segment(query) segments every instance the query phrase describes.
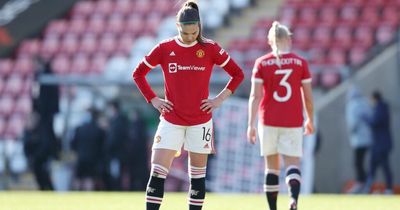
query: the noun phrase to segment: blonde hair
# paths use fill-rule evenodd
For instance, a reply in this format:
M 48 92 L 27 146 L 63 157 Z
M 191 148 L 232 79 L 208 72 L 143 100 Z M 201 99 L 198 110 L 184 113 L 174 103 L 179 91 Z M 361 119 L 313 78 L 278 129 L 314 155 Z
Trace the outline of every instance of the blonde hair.
M 273 53 L 277 58 L 277 63 L 280 67 L 280 63 L 279 50 L 280 46 L 278 46 L 278 41 L 279 43 L 282 39 L 289 38 L 292 34 L 288 28 L 287 26 L 281 24 L 277 21 L 272 22 L 272 26 L 269 30 L 268 35 L 268 40 L 271 46 Z

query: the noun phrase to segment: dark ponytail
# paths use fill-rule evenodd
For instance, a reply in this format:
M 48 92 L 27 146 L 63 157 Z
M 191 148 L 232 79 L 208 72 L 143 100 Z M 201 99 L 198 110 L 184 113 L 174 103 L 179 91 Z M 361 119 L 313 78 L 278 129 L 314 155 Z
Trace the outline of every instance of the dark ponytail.
M 186 7 L 190 7 L 197 10 L 198 12 L 199 10 L 197 3 L 193 1 L 188 1 L 183 5 Z
M 199 8 L 196 2 L 192 0 L 187 0 L 189 1 L 186 1 L 178 12 L 176 17 L 178 23 L 183 25 L 194 24 L 198 24 L 199 28 L 199 34 L 197 38 L 196 39 L 200 44 L 204 44 L 202 33 L 202 28 L 200 19 L 200 15 Z

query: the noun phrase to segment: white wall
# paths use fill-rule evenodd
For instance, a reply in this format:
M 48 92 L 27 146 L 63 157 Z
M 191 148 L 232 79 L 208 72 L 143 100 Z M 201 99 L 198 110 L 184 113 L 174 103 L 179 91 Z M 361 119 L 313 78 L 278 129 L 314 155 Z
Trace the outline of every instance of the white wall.
M 326 95 L 320 104 L 317 105 L 319 119 L 319 123 L 322 141 L 320 150 L 316 157 L 315 180 L 316 188 L 318 192 L 329 193 L 337 193 L 341 192 L 346 181 L 354 179 L 353 158 L 351 149 L 349 143 L 345 119 L 345 98 L 346 92 L 351 83 L 350 81 L 341 85 Z M 361 88 L 363 93 L 368 96 L 376 89 L 380 90 L 387 101 L 391 109 L 391 124 L 394 147 L 390 156 L 393 173 L 394 184 L 400 185 L 400 164 L 396 164 L 395 160 L 400 160 L 400 67 L 398 61 L 399 55 L 395 44 L 380 54 L 356 74 L 353 82 Z M 378 182 L 384 182 L 380 171 L 378 172 Z

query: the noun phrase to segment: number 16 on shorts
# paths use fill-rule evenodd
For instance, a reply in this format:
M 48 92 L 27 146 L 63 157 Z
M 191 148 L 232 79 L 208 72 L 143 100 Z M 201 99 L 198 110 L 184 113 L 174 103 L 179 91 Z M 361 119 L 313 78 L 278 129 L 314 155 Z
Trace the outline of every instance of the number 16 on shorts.
M 161 119 L 161 121 L 159 125 L 155 136 L 153 145 L 153 149 L 168 149 L 173 150 L 180 151 L 183 145 L 185 150 L 198 153 L 205 154 L 211 154 L 213 147 L 213 126 L 212 120 L 202 124 L 190 126 L 175 125 L 166 121 L 165 119 Z
M 185 145 L 189 151 L 191 151 L 205 154 L 209 154 L 212 152 L 213 146 L 213 125 L 212 120 L 209 121 L 203 124 L 188 127 L 186 134 L 187 144 Z
M 203 131 L 203 135 L 202 140 L 206 141 L 207 142 L 211 141 L 212 136 L 210 132 L 211 128 L 203 127 L 202 126 Z

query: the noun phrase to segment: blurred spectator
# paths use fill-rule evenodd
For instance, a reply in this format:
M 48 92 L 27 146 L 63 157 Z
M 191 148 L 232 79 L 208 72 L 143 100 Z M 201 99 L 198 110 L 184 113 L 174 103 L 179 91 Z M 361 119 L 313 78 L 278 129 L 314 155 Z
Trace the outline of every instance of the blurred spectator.
M 50 62 L 42 60 L 37 57 L 36 62 L 37 67 L 35 75 L 35 82 L 33 90 L 33 110 L 39 113 L 42 121 L 48 121 L 52 124 L 54 115 L 59 111 L 59 88 L 57 84 L 40 84 L 39 81 L 40 76 L 45 75 L 52 75 L 53 71 L 51 67 Z
M 350 140 L 350 144 L 353 150 L 354 160 L 354 164 L 356 175 L 356 183 L 352 187 L 349 192 L 352 193 L 360 193 L 364 185 L 366 180 L 365 159 L 368 150 L 371 144 L 371 130 L 368 123 L 363 116 L 371 116 L 371 109 L 368 103 L 368 101 L 361 93 L 357 87 L 353 86 L 347 94 L 346 117 L 347 125 L 349 133 Z
M 129 178 L 129 184 L 128 188 L 124 187 L 126 189 L 137 191 L 145 191 L 146 187 L 147 181 L 149 174 L 148 160 L 147 129 L 146 125 L 143 119 L 136 109 L 130 113 L 130 119 L 128 133 L 128 137 L 124 144 L 124 155 L 122 165 L 124 172 Z
M 371 156 L 370 167 L 366 184 L 364 191 L 366 193 L 370 192 L 378 167 L 383 167 L 383 171 L 385 176 L 386 184 L 386 188 L 385 193 L 392 193 L 393 191 L 392 173 L 390 167 L 389 158 L 390 152 L 392 148 L 392 143 L 390 129 L 390 121 L 389 108 L 387 104 L 382 97 L 380 91 L 374 91 L 371 96 L 371 100 L 373 105 L 373 112 L 370 117 L 366 116 L 365 117 L 371 127 L 373 139 L 371 150 Z
M 120 105 L 118 101 L 114 101 L 110 103 L 109 112 L 110 117 L 109 122 L 109 128 L 107 132 L 106 145 L 105 143 L 106 148 L 107 164 L 107 168 L 106 185 L 109 190 L 121 190 L 122 163 L 124 158 L 124 152 L 125 150 L 124 145 L 128 138 L 128 133 L 129 125 L 127 117 L 123 113 L 121 109 Z
M 39 81 L 40 76 L 45 75 L 52 75 L 53 71 L 51 67 L 50 62 L 37 58 L 36 63 L 37 68 L 35 74 L 35 78 L 32 90 L 33 106 L 33 111 L 40 115 L 40 123 L 46 133 L 48 139 L 52 142 L 56 143 L 56 147 L 54 147 L 55 151 L 50 151 L 58 157 L 59 153 L 61 149 L 61 143 L 56 137 L 53 126 L 53 122 L 55 114 L 59 111 L 59 86 L 56 84 L 41 84 Z
M 105 132 L 99 125 L 98 119 L 99 117 L 99 112 L 94 109 L 89 110 L 90 114 L 90 119 L 84 123 L 80 126 L 76 128 L 75 135 L 71 143 L 72 149 L 76 152 L 77 156 L 76 173 L 76 177 L 75 188 L 81 190 L 92 190 L 101 188 L 101 184 L 100 180 L 104 170 L 104 154 Z
M 26 126 L 22 136 L 22 140 L 24 145 L 24 152 L 28 160 L 30 166 L 33 171 L 36 181 L 39 186 L 40 190 L 53 190 L 53 186 L 52 182 L 50 178 L 50 161 L 54 154 L 54 143 L 52 143 L 51 137 L 50 137 L 45 124 L 41 123 L 41 119 L 39 115 L 34 111 L 29 117 L 26 123 Z

